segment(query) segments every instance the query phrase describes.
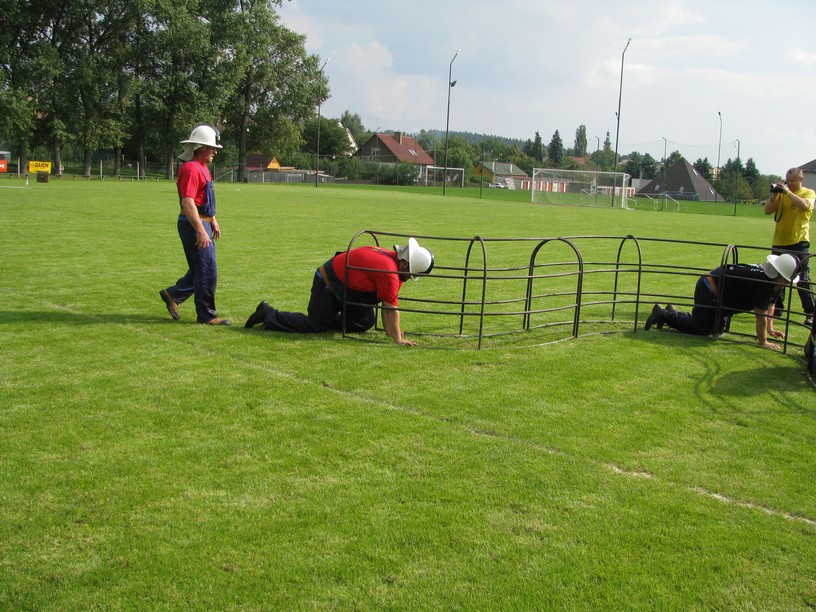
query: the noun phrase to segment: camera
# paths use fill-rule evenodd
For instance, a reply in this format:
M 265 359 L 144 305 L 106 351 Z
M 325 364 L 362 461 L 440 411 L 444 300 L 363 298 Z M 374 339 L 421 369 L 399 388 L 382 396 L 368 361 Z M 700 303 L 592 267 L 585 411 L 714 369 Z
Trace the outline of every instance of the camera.
M 785 191 L 784 187 L 781 185 L 776 184 L 772 184 L 770 188 L 770 192 L 773 193 L 784 193 Z

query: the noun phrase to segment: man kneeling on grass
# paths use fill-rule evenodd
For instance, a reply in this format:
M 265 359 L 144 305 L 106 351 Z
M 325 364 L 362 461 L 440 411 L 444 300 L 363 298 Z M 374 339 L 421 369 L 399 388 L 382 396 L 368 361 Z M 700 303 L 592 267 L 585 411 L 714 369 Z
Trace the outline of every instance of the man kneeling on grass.
M 689 334 L 704 335 L 721 334 L 732 314 L 754 311 L 756 319 L 756 336 L 761 346 L 779 351 L 781 346 L 768 341 L 768 337 L 784 339 L 786 334 L 773 328 L 774 301 L 785 285 L 798 282 L 794 274 L 798 266 L 798 260 L 791 254 L 769 255 L 764 264 L 731 264 L 713 270 L 697 279 L 694 295 L 694 305 L 691 314 L 679 311 L 670 304 L 664 309 L 656 303 L 645 323 L 645 331 L 655 326 L 660 330 L 664 325 Z M 718 301 L 721 306 L 720 325 L 715 326 Z
M 414 346 L 414 342 L 404 339 L 400 324 L 400 312 L 398 308 L 398 294 L 405 280 L 430 273 L 434 264 L 433 254 L 410 237 L 406 246 L 394 246 L 392 250 L 369 246 L 359 247 L 336 255 L 317 269 L 313 281 L 307 314 L 281 311 L 274 308 L 265 300 L 261 302 L 244 326 L 250 329 L 261 322 L 266 330 L 295 333 L 316 333 L 342 329 L 342 307 L 344 296 L 346 301 L 345 323 L 347 331 L 361 333 L 374 326 L 376 317 L 373 306 L 382 301 L 382 317 L 386 334 L 398 344 Z

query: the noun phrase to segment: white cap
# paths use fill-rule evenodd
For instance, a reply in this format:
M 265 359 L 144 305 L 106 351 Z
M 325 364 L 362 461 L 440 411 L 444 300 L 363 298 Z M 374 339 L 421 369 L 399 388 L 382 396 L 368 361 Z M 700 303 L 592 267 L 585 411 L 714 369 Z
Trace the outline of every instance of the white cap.
M 418 280 L 418 275 L 424 275 L 430 273 L 434 265 L 434 258 L 431 252 L 427 249 L 420 246 L 416 239 L 409 237 L 407 245 L 403 246 L 396 245 L 393 247 L 397 254 L 398 258 L 408 262 L 409 266 L 409 272 L 413 280 Z
M 798 260 L 793 256 L 787 253 L 782 255 L 767 255 L 766 262 L 762 264 L 765 274 L 770 278 L 775 278 L 780 275 L 789 282 L 794 283 L 798 282 L 799 276 L 793 276 L 798 266 Z

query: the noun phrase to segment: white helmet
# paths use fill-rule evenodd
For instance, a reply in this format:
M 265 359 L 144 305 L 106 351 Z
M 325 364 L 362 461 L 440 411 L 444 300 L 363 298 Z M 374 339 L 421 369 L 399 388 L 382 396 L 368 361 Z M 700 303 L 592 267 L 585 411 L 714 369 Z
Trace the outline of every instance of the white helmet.
M 188 138 L 179 142 L 186 145 L 185 149 L 178 157 L 183 161 L 188 161 L 192 160 L 195 151 L 204 146 L 208 146 L 220 149 L 223 147 L 219 143 L 220 134 L 216 128 L 209 124 L 200 124 L 193 128 Z
M 432 254 L 428 249 L 421 247 L 417 241 L 412 237 L 408 239 L 408 244 L 404 246 L 399 246 L 395 245 L 394 249 L 397 253 L 399 259 L 407 261 L 409 265 L 409 272 L 413 280 L 418 280 L 418 275 L 425 275 L 430 273 L 434 265 L 434 258 Z
M 780 275 L 789 282 L 794 283 L 798 282 L 799 276 L 793 276 L 798 266 L 798 260 L 793 256 L 789 254 L 777 255 L 767 255 L 766 263 L 762 267 L 768 277 L 775 278 Z

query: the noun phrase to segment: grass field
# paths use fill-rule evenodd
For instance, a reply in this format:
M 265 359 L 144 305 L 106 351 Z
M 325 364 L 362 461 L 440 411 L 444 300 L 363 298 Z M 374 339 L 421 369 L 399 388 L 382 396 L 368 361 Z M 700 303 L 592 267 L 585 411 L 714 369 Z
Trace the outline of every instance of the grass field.
M 720 340 L 653 331 L 590 335 L 546 346 L 500 345 L 483 350 L 450 350 L 420 336 L 418 348 L 396 347 L 376 331 L 356 339 L 336 335 L 290 336 L 243 328 L 243 322 L 263 297 L 281 308 L 304 309 L 314 269 L 362 229 L 432 236 L 505 237 L 624 235 L 760 246 L 770 243 L 772 220 L 754 215 L 732 217 L 530 205 L 504 194 L 493 200 L 379 189 L 219 184 L 219 314 L 235 321 L 230 329 L 195 325 L 192 304 L 182 306 L 182 321 L 171 321 L 157 293 L 185 271 L 175 224 L 177 201 L 172 183 L 54 182 L 17 189 L 18 181 L 0 181 L 0 366 L 0 609 L 679 609 L 804 610 L 816 607 L 816 397 L 797 351 L 785 354 L 759 349 L 750 339 Z M 658 251 L 649 243 L 647 257 L 714 267 L 722 250 L 675 245 Z M 435 278 L 407 284 L 400 297 L 435 295 Z M 438 242 L 437 265 L 461 257 L 461 247 Z M 402 323 L 407 332 L 423 330 L 429 316 L 405 312 Z M 677 295 L 691 294 L 692 280 L 680 276 L 668 281 Z

